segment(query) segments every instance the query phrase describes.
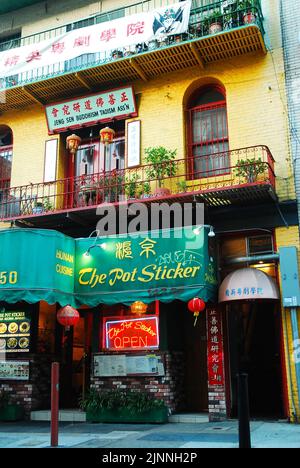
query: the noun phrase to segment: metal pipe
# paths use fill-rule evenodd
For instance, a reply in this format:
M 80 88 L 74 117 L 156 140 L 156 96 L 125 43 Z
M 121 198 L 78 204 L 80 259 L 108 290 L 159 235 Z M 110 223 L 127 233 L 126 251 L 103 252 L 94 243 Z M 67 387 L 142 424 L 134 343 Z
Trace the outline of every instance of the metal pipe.
M 278 261 L 279 259 L 279 254 L 269 254 L 267 255 L 250 256 L 244 257 L 238 257 L 230 259 L 225 260 L 224 264 L 232 264 L 245 263 L 249 262 L 254 263 L 261 261 L 267 261 L 274 260 Z
M 299 339 L 299 333 L 297 315 L 297 311 L 295 307 L 294 307 L 292 308 L 291 309 L 291 323 L 292 327 L 293 347 L 300 342 Z M 297 391 L 298 401 L 300 405 L 300 362 L 297 362 L 297 360 L 294 355 L 295 371 L 296 371 Z M 295 417 L 297 418 L 297 416 L 295 413 Z

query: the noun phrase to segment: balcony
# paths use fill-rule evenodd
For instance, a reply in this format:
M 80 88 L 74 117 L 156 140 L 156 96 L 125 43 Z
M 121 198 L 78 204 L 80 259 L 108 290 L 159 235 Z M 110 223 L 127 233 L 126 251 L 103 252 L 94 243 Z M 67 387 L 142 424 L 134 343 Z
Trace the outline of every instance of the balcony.
M 205 65 L 216 61 L 229 59 L 246 54 L 265 54 L 263 19 L 259 0 L 249 0 L 252 6 L 247 8 L 242 6 L 241 0 L 217 1 L 209 5 L 196 7 L 200 0 L 194 0 L 187 33 L 175 36 L 168 36 L 165 40 L 139 44 L 133 48 L 124 48 L 93 54 L 86 54 L 75 59 L 37 68 L 31 71 L 21 73 L 1 79 L 0 85 L 6 93 L 6 102 L 0 104 L 0 111 L 23 108 L 37 102 L 42 105 L 62 99 L 113 86 L 118 86 L 121 82 L 125 84 L 140 79 L 147 81 L 167 73 L 178 71 L 197 66 L 203 69 Z M 46 39 L 53 39 L 70 30 L 65 26 L 16 40 L 6 45 L 1 43 L 1 50 L 38 43 Z M 157 7 L 154 0 L 150 0 L 132 6 L 123 8 L 122 15 L 131 15 L 135 13 L 149 11 Z M 96 24 L 107 20 L 102 14 L 89 19 L 88 25 Z M 214 11 L 218 11 L 217 17 L 212 18 Z M 117 14 L 119 9 L 111 12 Z
M 0 190 L 0 220 L 5 221 L 18 220 L 18 224 L 39 227 L 53 227 L 69 221 L 85 224 L 96 220 L 96 206 L 111 204 L 118 206 L 127 203 L 177 202 L 182 203 L 197 200 L 212 209 L 234 205 L 240 206 L 259 203 L 276 199 L 275 190 L 274 160 L 267 146 L 254 146 L 190 159 L 178 159 L 160 167 L 145 165 L 135 168 L 62 179 L 51 182 L 33 184 Z M 163 182 L 157 177 L 164 173 Z M 163 193 L 159 186 L 163 185 Z

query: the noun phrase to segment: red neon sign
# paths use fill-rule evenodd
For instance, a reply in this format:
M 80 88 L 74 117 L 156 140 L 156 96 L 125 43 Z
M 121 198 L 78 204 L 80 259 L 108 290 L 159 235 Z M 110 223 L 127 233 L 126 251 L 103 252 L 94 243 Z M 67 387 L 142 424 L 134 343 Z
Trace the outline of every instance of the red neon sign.
M 120 318 L 112 320 L 110 319 L 104 319 L 104 348 L 111 350 L 132 350 L 130 351 L 149 349 L 157 349 L 159 346 L 159 340 L 158 319 L 157 315 L 137 318 L 125 319 Z

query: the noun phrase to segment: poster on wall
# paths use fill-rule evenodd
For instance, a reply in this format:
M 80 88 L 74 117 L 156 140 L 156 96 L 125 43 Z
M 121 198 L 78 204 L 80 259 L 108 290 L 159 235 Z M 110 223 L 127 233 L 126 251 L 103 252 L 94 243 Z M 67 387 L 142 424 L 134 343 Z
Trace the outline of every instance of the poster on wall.
M 27 361 L 0 361 L 0 380 L 29 380 L 29 362 Z
M 0 350 L 4 353 L 12 353 L 29 352 L 30 346 L 30 338 L 31 326 L 30 319 L 25 312 L 15 311 L 2 311 L 0 314 Z
M 164 365 L 162 356 L 154 354 L 133 355 L 119 354 L 117 355 L 95 355 L 94 360 L 93 373 L 95 377 L 108 377 L 119 376 L 142 375 L 151 375 L 164 376 L 165 374 Z

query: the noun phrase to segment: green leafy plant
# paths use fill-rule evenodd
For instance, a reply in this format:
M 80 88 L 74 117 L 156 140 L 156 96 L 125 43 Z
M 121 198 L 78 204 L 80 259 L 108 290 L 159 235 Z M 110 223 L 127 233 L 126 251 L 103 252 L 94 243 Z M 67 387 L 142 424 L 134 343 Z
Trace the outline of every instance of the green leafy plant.
M 43 201 L 43 207 L 45 211 L 52 211 L 54 208 L 53 202 L 51 201 L 49 197 L 45 197 Z
M 237 4 L 237 8 L 240 12 L 241 10 L 245 11 L 252 8 L 253 4 L 253 1 L 249 0 L 239 0 Z
M 128 198 L 138 198 L 138 196 L 140 196 L 142 191 L 142 187 L 139 181 L 140 181 L 140 175 L 136 173 L 133 173 L 126 177 L 125 194 L 126 194 Z
M 136 412 L 139 413 L 157 408 L 165 407 L 164 401 L 160 399 L 157 399 L 146 393 L 134 391 L 123 391 L 118 389 L 103 391 L 98 391 L 94 389 L 91 389 L 84 399 L 80 397 L 79 405 L 82 410 L 95 412 L 96 411 L 110 409 L 116 410 L 124 408 L 128 409 L 132 413 Z
M 162 187 L 163 183 L 163 179 L 167 176 L 171 177 L 176 174 L 176 165 L 175 158 L 178 150 L 170 150 L 162 146 L 157 146 L 155 147 L 149 147 L 145 149 L 146 158 L 145 159 L 146 163 L 150 165 L 146 169 L 146 175 L 149 180 L 158 180 L 158 186 Z
M 122 194 L 123 190 L 124 178 L 123 176 L 118 174 L 117 171 L 113 170 L 113 171 L 104 177 L 98 182 L 97 186 L 98 188 L 103 190 L 104 194 L 104 199 L 108 199 L 111 202 L 118 201 L 120 195 Z
M 177 182 L 178 191 L 181 192 L 186 192 L 187 187 L 187 183 L 186 180 L 181 180 Z
M 259 174 L 263 174 L 264 173 L 266 169 L 266 165 L 262 160 L 261 158 L 257 158 L 253 157 L 255 158 L 247 159 L 246 160 L 240 159 L 238 160 L 236 165 L 235 172 L 236 176 L 245 178 L 248 182 L 254 182 L 256 181 Z

